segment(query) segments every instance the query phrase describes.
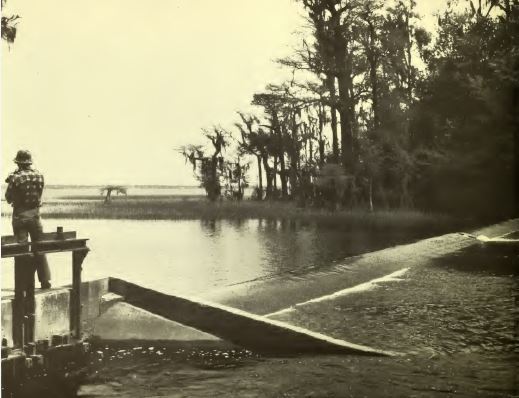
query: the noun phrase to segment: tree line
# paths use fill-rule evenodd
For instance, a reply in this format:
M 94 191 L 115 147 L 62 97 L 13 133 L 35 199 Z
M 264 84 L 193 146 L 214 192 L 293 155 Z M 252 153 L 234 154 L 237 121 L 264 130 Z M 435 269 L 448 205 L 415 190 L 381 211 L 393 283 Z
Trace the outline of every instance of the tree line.
M 224 195 L 237 199 L 242 199 L 250 163 L 255 162 L 258 173 L 254 197 L 259 200 L 295 200 L 303 205 L 364 207 L 369 209 L 412 208 L 488 216 L 507 216 L 517 211 L 519 47 L 519 0 L 489 0 L 450 2 L 437 14 L 436 29 L 430 32 L 422 28 L 414 0 L 298 0 L 306 12 L 311 34 L 302 38 L 300 47 L 288 57 L 276 61 L 292 71 L 292 78 L 280 84 L 267 84 L 264 90 L 253 95 L 252 103 L 259 110 L 254 114 L 239 112 L 233 129 L 217 127 L 203 131 L 211 147 L 188 145 L 180 150 L 191 163 L 209 198 L 215 200 Z

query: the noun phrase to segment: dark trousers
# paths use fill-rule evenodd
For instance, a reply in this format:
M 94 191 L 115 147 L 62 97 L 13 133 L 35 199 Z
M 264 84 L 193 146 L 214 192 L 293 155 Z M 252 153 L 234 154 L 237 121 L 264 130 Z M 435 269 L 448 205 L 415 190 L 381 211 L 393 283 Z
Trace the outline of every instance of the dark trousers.
M 28 242 L 28 238 L 30 234 L 31 241 L 35 242 L 40 240 L 43 231 L 41 222 L 39 216 L 32 217 L 28 218 L 13 216 L 12 225 L 15 238 L 20 243 L 24 243 Z M 44 255 L 35 255 L 35 266 L 40 283 L 50 281 L 51 275 L 46 256 Z

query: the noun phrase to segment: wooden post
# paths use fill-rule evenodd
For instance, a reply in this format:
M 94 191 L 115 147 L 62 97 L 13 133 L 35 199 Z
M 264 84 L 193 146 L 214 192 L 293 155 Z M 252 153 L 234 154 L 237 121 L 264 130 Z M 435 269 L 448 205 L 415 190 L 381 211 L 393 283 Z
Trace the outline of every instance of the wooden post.
M 25 275 L 25 288 L 24 311 L 24 344 L 34 343 L 35 315 L 35 276 L 36 264 L 35 266 L 36 256 L 31 256 L 26 258 Z
M 88 252 L 87 248 L 82 250 L 77 250 L 72 252 L 72 288 L 70 296 L 70 329 L 73 338 L 80 339 L 81 335 L 81 300 L 80 296 L 82 263 Z
M 33 342 L 34 338 L 34 316 L 35 308 L 34 285 L 34 256 L 30 255 L 15 257 L 15 296 L 13 300 L 13 345 L 17 348 L 21 348 L 28 343 Z
M 12 330 L 13 346 L 16 348 L 23 348 L 24 336 L 23 330 L 24 326 L 25 298 L 25 291 L 24 284 L 26 279 L 25 276 L 25 257 L 15 257 L 14 271 L 15 275 L 15 291 L 14 298 L 12 302 L 12 309 L 13 323 Z

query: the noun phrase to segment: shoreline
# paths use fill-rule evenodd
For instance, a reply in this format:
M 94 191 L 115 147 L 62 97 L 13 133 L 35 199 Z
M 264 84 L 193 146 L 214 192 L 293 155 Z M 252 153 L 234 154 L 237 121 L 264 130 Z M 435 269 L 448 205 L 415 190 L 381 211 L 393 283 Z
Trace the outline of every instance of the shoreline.
M 299 207 L 293 202 L 244 200 L 239 202 L 222 200 L 217 202 L 209 202 L 204 197 L 192 196 L 141 196 L 115 197 L 110 204 L 105 204 L 98 196 L 86 197 L 57 198 L 42 205 L 41 214 L 43 218 L 70 219 L 170 220 L 237 220 L 258 219 L 296 221 L 351 228 L 359 227 L 366 228 L 424 229 L 433 232 L 449 232 L 456 228 L 468 228 L 483 224 L 487 220 L 472 220 L 457 218 L 446 214 L 430 213 L 409 209 L 376 210 L 372 212 L 363 208 L 337 210 L 309 207 Z M 10 217 L 12 213 L 9 209 L 2 212 L 2 217 Z

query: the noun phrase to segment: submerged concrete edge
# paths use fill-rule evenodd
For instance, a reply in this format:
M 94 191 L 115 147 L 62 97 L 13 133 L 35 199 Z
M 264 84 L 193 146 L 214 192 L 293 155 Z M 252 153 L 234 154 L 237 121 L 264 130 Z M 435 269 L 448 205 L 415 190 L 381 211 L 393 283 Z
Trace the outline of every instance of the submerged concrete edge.
M 168 319 L 214 335 L 230 342 L 255 351 L 272 355 L 288 355 L 310 353 L 319 354 L 349 354 L 383 356 L 397 356 L 395 352 L 386 351 L 352 343 L 279 321 L 274 320 L 234 308 L 210 302 L 197 298 L 166 294 L 116 278 L 109 278 L 108 291 L 124 296 L 124 301 L 132 305 Z

